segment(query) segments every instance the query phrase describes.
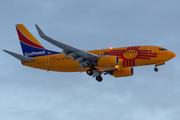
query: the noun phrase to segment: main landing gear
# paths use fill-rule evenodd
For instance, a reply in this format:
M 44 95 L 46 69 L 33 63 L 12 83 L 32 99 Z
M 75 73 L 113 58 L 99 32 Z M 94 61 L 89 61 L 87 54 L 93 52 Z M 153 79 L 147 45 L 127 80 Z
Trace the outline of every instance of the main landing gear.
M 90 76 L 92 76 L 94 74 L 93 70 L 97 70 L 94 66 L 94 64 L 92 62 L 90 65 L 90 69 L 87 70 L 87 74 Z
M 96 75 L 96 79 L 99 83 L 100 82 L 104 79 L 100 76 L 102 75 L 98 75 L 97 77 Z
M 90 69 L 88 69 L 87 72 L 88 75 L 91 76 L 95 73 Z
M 101 77 L 102 71 L 95 71 L 94 73 L 92 69 L 88 69 L 87 72 L 88 75 L 90 76 L 94 75 L 92 76 L 97 78 L 95 79 L 99 82 L 100 82 L 104 79 Z
M 91 62 L 90 69 L 89 69 L 85 72 L 90 76 L 94 75 L 92 76 L 97 78 L 95 79 L 99 82 L 100 82 L 104 79 L 101 77 L 102 71 L 97 71 L 96 67 L 95 69 L 93 62 L 92 64 Z M 92 71 L 95 70 L 95 72 Z
M 90 76 L 94 75 L 92 76 L 97 78 L 95 79 L 99 82 L 100 82 L 104 79 L 101 77 L 102 71 L 97 71 L 97 70 L 92 63 L 90 66 L 90 69 L 89 69 L 85 72 Z M 92 71 L 95 70 L 94 72 Z

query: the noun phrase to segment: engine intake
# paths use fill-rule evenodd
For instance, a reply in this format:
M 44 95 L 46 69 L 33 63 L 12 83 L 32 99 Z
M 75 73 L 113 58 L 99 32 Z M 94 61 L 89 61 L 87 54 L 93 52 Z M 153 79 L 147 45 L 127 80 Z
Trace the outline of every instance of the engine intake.
M 101 66 L 105 66 L 103 67 L 110 66 L 114 66 L 119 65 L 119 58 L 116 56 L 102 56 L 104 57 L 100 57 L 98 60 L 98 65 Z

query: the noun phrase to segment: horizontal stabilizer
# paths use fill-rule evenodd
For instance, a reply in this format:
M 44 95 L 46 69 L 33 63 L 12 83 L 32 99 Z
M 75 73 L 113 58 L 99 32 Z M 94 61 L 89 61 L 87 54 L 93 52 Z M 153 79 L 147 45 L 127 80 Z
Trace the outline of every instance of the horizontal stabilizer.
M 10 51 L 4 50 L 3 51 L 9 54 L 22 61 L 27 61 L 28 62 L 36 60 L 33 58 L 24 56 Z

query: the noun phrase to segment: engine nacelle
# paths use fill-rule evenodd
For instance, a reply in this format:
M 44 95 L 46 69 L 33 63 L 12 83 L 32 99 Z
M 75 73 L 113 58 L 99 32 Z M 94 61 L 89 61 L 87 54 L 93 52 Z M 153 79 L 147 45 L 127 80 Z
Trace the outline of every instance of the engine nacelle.
M 104 57 L 100 57 L 98 60 L 98 65 L 101 66 L 105 66 L 103 67 L 110 66 L 114 66 L 119 65 L 119 58 L 116 56 L 102 56 Z
M 113 73 L 112 73 L 114 77 L 121 77 L 132 76 L 134 72 L 133 68 L 131 67 L 124 67 L 126 68 L 121 68 L 113 70 Z

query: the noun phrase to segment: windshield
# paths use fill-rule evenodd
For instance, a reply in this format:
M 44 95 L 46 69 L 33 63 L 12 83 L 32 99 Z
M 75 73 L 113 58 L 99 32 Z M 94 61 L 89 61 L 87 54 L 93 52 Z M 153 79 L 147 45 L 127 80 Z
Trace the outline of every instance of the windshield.
M 159 48 L 160 51 L 164 51 L 168 49 L 163 48 Z

